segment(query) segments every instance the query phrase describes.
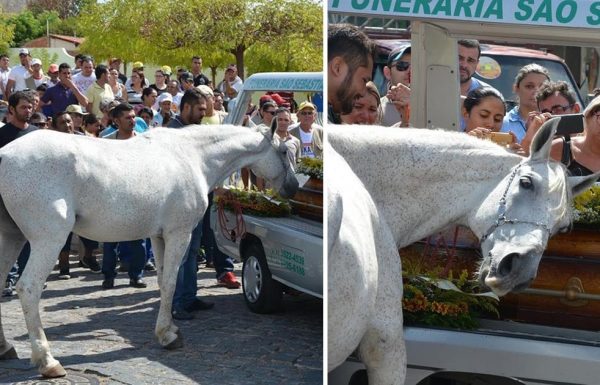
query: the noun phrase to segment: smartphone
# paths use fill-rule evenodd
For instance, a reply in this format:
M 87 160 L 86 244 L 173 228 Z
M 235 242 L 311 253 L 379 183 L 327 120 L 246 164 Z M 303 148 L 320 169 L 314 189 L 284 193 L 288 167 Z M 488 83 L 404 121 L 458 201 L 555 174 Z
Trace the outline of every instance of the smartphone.
M 500 132 L 491 132 L 489 135 L 489 140 L 493 141 L 495 143 L 502 145 L 510 145 L 513 141 L 513 137 L 510 133 Z
M 583 114 L 579 113 L 575 114 L 569 114 L 559 115 L 555 117 L 560 119 L 558 125 L 557 130 L 555 135 L 560 136 L 571 135 L 580 133 L 584 131 L 584 121 Z

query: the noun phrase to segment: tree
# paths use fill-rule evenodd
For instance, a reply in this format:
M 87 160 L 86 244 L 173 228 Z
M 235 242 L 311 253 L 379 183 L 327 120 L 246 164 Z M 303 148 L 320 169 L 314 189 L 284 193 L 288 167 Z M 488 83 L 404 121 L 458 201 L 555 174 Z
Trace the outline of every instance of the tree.
M 205 65 L 215 69 L 235 60 L 242 77 L 244 73 L 245 53 L 250 47 L 261 44 L 283 53 L 283 58 L 269 52 L 274 67 L 290 70 L 303 70 L 308 67 L 320 70 L 322 61 L 322 4 L 313 0 L 286 0 L 280 1 L 260 0 L 153 0 L 110 0 L 104 3 L 90 4 L 78 17 L 78 25 L 86 39 L 80 48 L 100 59 L 118 55 L 127 61 L 144 60 L 150 62 L 189 66 L 191 56 L 197 54 L 204 58 Z M 274 70 L 265 65 L 262 57 L 257 58 L 255 68 L 262 70 Z M 265 48 L 261 51 L 258 46 L 251 54 L 265 55 Z
M 83 9 L 96 1 L 94 0 L 28 0 L 28 9 L 35 15 L 42 13 L 45 11 L 55 11 L 62 20 L 79 15 L 82 9 Z
M 5 23 L 0 17 L 0 53 L 5 53 L 11 45 L 13 41 L 14 35 L 14 25 Z M 0 15 L 2 14 L 0 7 Z
M 43 35 L 45 31 L 45 23 L 43 26 L 38 19 L 37 20 L 31 11 L 26 10 L 8 19 L 6 24 L 14 26 L 14 35 L 13 46 L 17 47 L 22 45 L 28 41 L 39 37 Z

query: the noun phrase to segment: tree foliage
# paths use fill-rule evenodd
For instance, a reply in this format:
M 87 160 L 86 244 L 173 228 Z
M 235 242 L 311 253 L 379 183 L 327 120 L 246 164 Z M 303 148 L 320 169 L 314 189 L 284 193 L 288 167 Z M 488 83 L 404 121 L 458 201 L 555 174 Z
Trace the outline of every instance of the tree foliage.
M 95 2 L 95 0 L 28 0 L 28 9 L 35 15 L 48 11 L 53 11 L 63 20 L 79 15 L 84 8 Z
M 2 16 L 0 16 L 0 53 L 5 53 L 12 43 L 14 36 L 14 25 L 6 23 Z M 0 15 L 2 15 L 2 10 L 0 7 Z
M 322 66 L 322 5 L 312 0 L 254 0 L 250 2 L 246 0 L 110 0 L 103 3 L 90 3 L 78 18 L 78 28 L 86 39 L 81 49 L 101 59 L 117 56 L 127 61 L 143 60 L 157 64 L 164 63 L 189 66 L 191 55 L 202 55 L 206 67 L 221 68 L 231 61 L 236 62 L 242 75 L 247 55 L 250 72 L 272 70 L 319 70 Z

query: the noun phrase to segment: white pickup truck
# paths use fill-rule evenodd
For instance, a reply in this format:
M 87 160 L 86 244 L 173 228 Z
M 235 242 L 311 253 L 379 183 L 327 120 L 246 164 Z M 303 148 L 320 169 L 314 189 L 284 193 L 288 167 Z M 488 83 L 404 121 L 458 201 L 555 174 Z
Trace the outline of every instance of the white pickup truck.
M 259 313 L 266 313 L 277 311 L 280 307 L 283 292 L 292 289 L 320 298 L 323 293 L 323 223 L 295 215 L 283 218 L 260 217 L 244 214 L 239 218 L 232 212 L 224 211 L 220 220 L 217 214 L 211 215 L 211 226 L 214 231 L 218 248 L 225 253 L 243 262 L 242 275 L 242 283 L 245 300 L 250 310 Z M 242 124 L 249 102 L 255 98 L 269 91 L 276 92 L 294 92 L 294 99 L 298 104 L 317 93 L 321 93 L 323 89 L 323 73 L 258 73 L 248 77 L 226 122 L 238 125 Z M 221 230 L 243 220 L 245 227 L 245 234 L 231 234 Z

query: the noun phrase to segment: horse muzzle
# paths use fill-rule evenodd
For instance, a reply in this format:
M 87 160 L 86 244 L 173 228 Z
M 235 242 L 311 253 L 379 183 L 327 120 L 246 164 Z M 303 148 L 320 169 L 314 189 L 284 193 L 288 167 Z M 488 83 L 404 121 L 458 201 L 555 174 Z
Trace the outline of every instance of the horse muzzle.
M 532 250 L 522 253 L 514 252 L 507 254 L 498 260 L 492 260 L 488 267 L 481 274 L 480 279 L 484 285 L 491 289 L 497 296 L 502 296 L 510 292 L 518 292 L 526 289 L 535 278 L 537 274 L 537 270 L 541 254 L 536 250 Z
M 293 197 L 297 191 L 299 186 L 299 183 L 295 176 L 292 173 L 292 177 L 286 177 L 286 178 L 283 183 L 278 192 L 279 195 L 284 198 L 288 199 Z

